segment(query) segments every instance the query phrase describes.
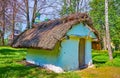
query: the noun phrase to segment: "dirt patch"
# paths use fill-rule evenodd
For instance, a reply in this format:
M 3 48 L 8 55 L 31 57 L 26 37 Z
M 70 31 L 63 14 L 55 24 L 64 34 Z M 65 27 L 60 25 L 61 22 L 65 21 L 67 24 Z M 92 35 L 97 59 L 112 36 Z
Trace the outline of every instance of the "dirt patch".
M 93 67 L 95 68 L 89 68 L 79 71 L 76 72 L 83 78 L 120 78 L 120 67 L 101 67 L 97 68 Z

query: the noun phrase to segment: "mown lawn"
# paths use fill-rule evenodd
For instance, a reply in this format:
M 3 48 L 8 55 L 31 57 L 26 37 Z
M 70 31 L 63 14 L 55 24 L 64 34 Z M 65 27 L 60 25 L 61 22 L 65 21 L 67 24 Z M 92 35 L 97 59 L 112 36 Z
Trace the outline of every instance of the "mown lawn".
M 93 51 L 92 58 L 93 56 L 93 62 L 95 66 L 92 68 L 82 69 L 84 70 L 78 71 L 73 71 L 60 74 L 57 74 L 51 71 L 47 70 L 44 69 L 36 66 L 26 66 L 23 62 L 24 59 L 25 61 L 26 51 L 28 50 L 24 49 L 17 49 L 9 47 L 0 47 L 0 78 L 120 78 L 120 52 L 114 52 L 113 57 L 114 55 L 114 59 L 111 63 L 109 60 L 108 55 L 106 51 Z
M 26 53 L 26 49 L 16 49 L 9 47 L 0 47 L 0 78 L 80 78 L 80 77 L 77 73 L 73 72 L 69 72 L 60 74 L 57 74 L 55 73 L 44 69 L 36 66 L 26 66 L 26 65 L 21 63 L 21 61 L 25 60 Z

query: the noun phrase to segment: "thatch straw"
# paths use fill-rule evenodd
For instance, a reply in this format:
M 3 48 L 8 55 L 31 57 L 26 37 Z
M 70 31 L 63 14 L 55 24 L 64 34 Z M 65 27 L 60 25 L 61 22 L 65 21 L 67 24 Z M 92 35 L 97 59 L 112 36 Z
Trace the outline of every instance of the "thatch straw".
M 43 22 L 39 24 L 35 25 L 34 24 L 34 28 L 27 30 L 18 36 L 19 37 L 15 39 L 12 45 L 14 47 L 20 47 L 35 48 L 51 49 L 53 49 L 55 45 L 57 42 L 58 41 L 62 39 L 60 38 L 63 38 L 67 32 L 69 30 L 76 24 L 80 23 L 81 22 L 88 25 L 96 35 L 98 34 L 96 30 L 92 27 L 92 21 L 91 19 L 87 14 L 83 13 L 75 13 L 77 14 L 72 14 L 68 16 L 64 17 L 60 19 L 52 20 L 47 22 Z

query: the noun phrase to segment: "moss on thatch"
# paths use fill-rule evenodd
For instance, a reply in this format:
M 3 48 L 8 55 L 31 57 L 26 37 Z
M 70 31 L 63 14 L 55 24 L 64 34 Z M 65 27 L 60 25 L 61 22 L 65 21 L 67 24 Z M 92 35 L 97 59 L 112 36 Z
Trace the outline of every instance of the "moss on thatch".
M 92 25 L 92 21 L 90 17 L 85 13 L 75 13 L 77 14 L 72 14 L 61 18 L 59 19 L 53 20 L 46 22 L 42 22 L 38 24 L 34 25 L 34 28 L 27 30 L 18 36 L 19 37 L 15 39 L 12 45 L 14 47 L 20 47 L 35 48 L 51 49 L 53 49 L 55 45 L 57 42 L 58 41 L 62 39 L 60 38 L 63 38 L 67 32 L 67 31 L 71 29 L 72 27 L 73 26 L 79 23 L 83 23 L 88 25 L 91 30 L 97 35 L 98 34 L 96 30 L 94 29 Z

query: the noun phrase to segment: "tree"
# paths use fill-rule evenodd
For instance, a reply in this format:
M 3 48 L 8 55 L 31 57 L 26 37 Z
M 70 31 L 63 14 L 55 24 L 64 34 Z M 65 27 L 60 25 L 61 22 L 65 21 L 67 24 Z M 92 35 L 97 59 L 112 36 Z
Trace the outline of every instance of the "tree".
M 20 5 L 19 0 L 0 0 L 0 8 L 1 6 L 0 11 L 0 22 L 2 27 L 0 28 L 2 32 L 1 33 L 2 38 L 1 36 L 2 44 L 3 46 L 4 44 L 4 37 L 5 37 L 7 33 L 11 33 L 11 31 L 14 39 L 14 33 L 15 23 L 19 20 L 20 22 L 20 18 L 21 18 L 18 13 L 19 11 L 18 12 L 19 7 L 21 4 Z
M 15 31 L 14 33 L 16 24 L 19 20 L 19 23 L 21 19 L 19 18 L 22 18 L 18 15 L 21 15 L 17 13 L 19 13 L 19 9 L 21 5 L 18 0 L 10 0 L 7 8 L 8 9 L 8 13 L 6 9 L 6 15 L 7 23 L 9 20 L 10 23 L 8 25 L 10 29 L 11 27 L 12 37 L 13 39 L 11 40 L 14 40 L 15 36 L 14 37 Z M 9 32 L 10 32 L 10 31 L 9 30 Z
M 27 28 L 26 26 L 27 29 L 32 28 L 34 23 L 35 23 L 36 13 L 40 13 L 41 15 L 41 16 L 45 17 L 46 16 L 51 15 L 51 17 L 57 16 L 55 15 L 58 14 L 53 11 L 51 13 L 48 11 L 47 13 L 47 10 L 50 10 L 47 8 L 50 8 L 52 10 L 53 9 L 57 11 L 58 12 L 59 12 L 57 8 L 58 8 L 57 5 L 61 5 L 61 3 L 57 2 L 60 0 L 21 0 L 21 4 L 20 11 L 21 13 L 27 21 L 26 20 L 27 24 Z M 31 6 L 28 4 L 32 3 L 34 4 L 31 4 Z
M 120 30 L 120 21 L 119 23 L 120 17 L 120 10 L 119 5 L 120 7 L 120 1 L 116 0 L 110 0 L 109 3 L 109 8 L 113 8 L 113 10 L 109 12 L 111 18 L 108 19 L 112 19 L 114 20 L 108 23 L 112 24 L 110 25 L 111 29 L 110 27 L 111 35 L 111 39 L 114 44 L 115 48 L 115 50 L 120 50 L 120 32 L 119 34 Z
M 59 14 L 64 15 L 65 15 L 68 14 L 66 15 L 71 14 L 77 12 L 81 9 L 79 7 L 80 1 L 81 0 L 63 0 L 64 5 L 62 7 L 61 13 Z
M 102 46 L 105 51 L 107 49 L 106 42 L 105 28 L 105 23 L 104 18 L 105 20 L 104 7 L 104 0 L 94 0 L 90 2 L 90 5 L 92 9 L 89 11 L 91 12 L 89 12 L 91 17 L 92 17 L 94 26 L 100 33 L 100 37 L 101 35 L 103 45 Z
M 62 7 L 62 9 L 60 13 L 62 16 L 68 14 L 66 15 L 71 14 L 77 12 L 88 12 L 90 9 L 89 4 L 88 6 L 89 0 L 63 0 L 63 4 L 64 3 Z
M 0 23 L 1 37 L 0 37 L 2 41 L 1 40 L 3 46 L 4 44 L 4 37 L 7 35 L 5 34 L 12 33 L 14 39 L 14 30 L 16 27 L 15 28 L 17 22 L 21 23 L 19 22 L 23 23 L 27 23 L 27 27 L 26 27 L 27 29 L 32 28 L 33 25 L 36 17 L 36 13 L 39 13 L 45 17 L 46 14 L 46 16 L 51 15 L 52 19 L 54 17 L 57 11 L 55 12 L 51 12 L 51 13 L 46 11 L 48 7 L 49 8 L 51 9 L 52 7 L 55 11 L 55 9 L 58 10 L 57 7 L 54 6 L 58 5 L 57 2 L 58 0 L 51 1 L 47 0 L 0 0 Z M 29 5 L 31 1 L 32 2 L 34 3 L 31 6 Z
M 109 25 L 108 20 L 109 22 L 108 17 L 108 0 L 105 0 L 105 22 L 106 32 L 107 44 L 109 56 L 110 60 L 113 60 L 112 52 L 111 47 L 111 43 L 109 30 Z
M 100 33 L 100 36 L 102 40 L 102 46 L 105 51 L 107 48 L 107 43 L 105 31 L 106 31 L 105 28 L 105 19 L 104 21 L 105 17 L 104 10 L 105 6 L 104 3 L 105 5 L 105 0 L 92 0 L 90 3 L 90 5 L 91 9 L 89 13 L 92 18 L 94 26 Z M 118 22 L 120 19 L 120 10 L 118 6 L 120 5 L 120 2 L 116 0 L 110 0 L 108 4 L 109 6 L 109 10 L 108 8 L 109 14 L 108 12 L 109 24 L 110 30 L 111 42 L 115 45 L 115 49 L 118 50 L 120 46 L 120 33 L 119 35 L 120 29 L 120 22 Z
M 13 14 L 12 12 L 13 16 L 12 14 L 12 35 L 14 41 L 14 34 L 15 26 L 15 22 L 16 12 L 17 14 L 16 9 L 16 0 L 14 0 L 12 3 Z
M 30 29 L 30 23 L 29 10 L 29 4 L 28 0 L 24 0 L 25 5 L 26 9 L 26 15 L 27 23 L 27 27 L 25 28 Z
M 31 25 L 33 29 L 33 25 L 35 21 L 36 15 L 35 17 L 37 10 L 37 0 L 34 0 L 34 4 L 32 17 L 32 24 Z
M 5 28 L 5 14 L 6 2 L 5 0 L 1 1 L 0 1 L 2 9 L 2 15 L 1 13 L 2 19 L 2 30 L 1 35 L 2 45 L 4 45 L 4 40 Z

